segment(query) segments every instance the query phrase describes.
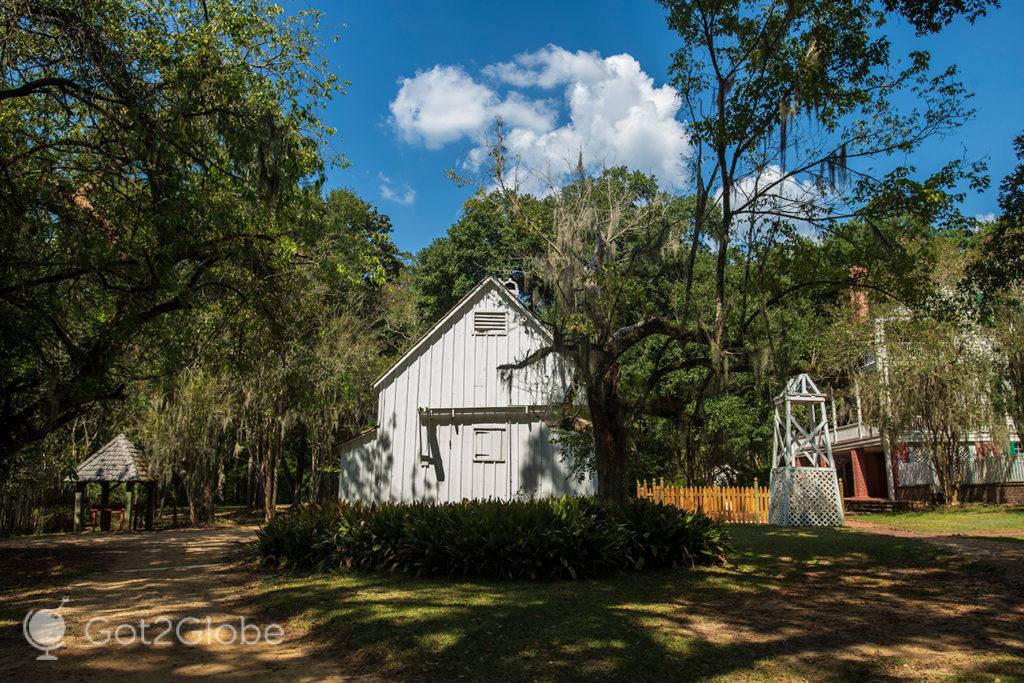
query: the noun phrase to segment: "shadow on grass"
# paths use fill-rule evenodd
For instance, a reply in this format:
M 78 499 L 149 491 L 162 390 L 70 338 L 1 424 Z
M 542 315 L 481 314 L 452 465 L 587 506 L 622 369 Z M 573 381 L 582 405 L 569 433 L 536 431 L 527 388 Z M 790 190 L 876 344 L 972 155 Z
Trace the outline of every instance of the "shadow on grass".
M 1024 550 L 1024 537 L 992 535 L 981 535 L 959 534 L 948 538 L 971 540 L 984 543 L 992 542 L 998 544 L 1006 544 L 1017 549 Z
M 734 527 L 736 549 L 731 567 L 685 571 L 660 571 L 596 581 L 539 583 L 430 580 L 350 574 L 268 577 L 258 597 L 267 614 L 308 626 L 310 639 L 347 674 L 373 674 L 401 678 L 448 676 L 513 679 L 539 678 L 622 677 L 697 679 L 725 675 L 803 676 L 817 679 L 863 677 L 1024 674 L 1024 651 L 1019 640 L 1024 596 L 1012 586 L 988 580 L 983 571 L 947 562 L 941 549 L 920 541 L 827 529 L 808 531 Z M 960 652 L 968 659 L 947 659 Z

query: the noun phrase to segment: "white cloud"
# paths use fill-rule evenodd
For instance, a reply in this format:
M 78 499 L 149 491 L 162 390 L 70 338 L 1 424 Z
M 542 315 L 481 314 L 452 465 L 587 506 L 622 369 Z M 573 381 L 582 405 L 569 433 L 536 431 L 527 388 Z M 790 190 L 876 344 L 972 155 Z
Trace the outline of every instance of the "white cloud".
M 986 223 L 996 221 L 997 215 L 993 212 L 987 212 L 974 215 L 977 221 Z
M 813 180 L 799 180 L 789 175 L 784 175 L 779 165 L 770 165 L 765 168 L 742 178 L 734 186 L 731 195 L 731 209 L 741 211 L 734 224 L 738 233 L 746 234 L 751 217 L 760 225 L 770 224 L 777 220 L 793 224 L 802 234 L 811 235 L 815 233 L 815 223 L 825 212 L 822 207 L 832 203 L 836 198 L 826 189 L 819 188 Z M 721 201 L 722 192 L 720 188 L 716 198 Z
M 535 86 L 543 88 L 550 88 L 575 81 L 593 82 L 601 80 L 606 73 L 599 53 L 579 51 L 572 53 L 558 46 L 550 45 L 535 52 L 518 54 L 512 62 L 493 64 L 484 68 L 485 74 L 514 86 L 521 87 Z
M 554 126 L 557 113 L 547 101 L 530 99 L 512 91 L 503 101 L 492 89 L 475 81 L 459 67 L 436 66 L 430 70 L 416 73 L 415 77 L 400 79 L 401 86 L 396 97 L 390 104 L 393 122 L 407 142 L 424 144 L 428 148 L 435 149 L 465 137 L 478 137 L 500 115 L 508 126 L 525 128 L 531 130 L 548 130 Z
M 512 91 L 505 99 L 493 108 L 494 115 L 500 116 L 506 126 L 542 132 L 552 129 L 555 125 L 557 118 L 557 104 L 542 100 L 532 100 Z M 493 123 L 493 116 L 487 123 Z
M 581 153 L 590 170 L 621 164 L 656 175 L 666 187 L 680 188 L 686 180 L 683 159 L 690 149 L 683 123 L 676 118 L 680 105 L 678 94 L 668 85 L 657 87 L 632 56 L 624 54 L 603 58 L 596 52 L 571 52 L 554 45 L 516 56 L 512 61 L 485 66 L 482 73 L 493 80 L 496 88 L 506 88 L 503 94 L 473 79 L 460 67 L 440 66 L 401 81 L 400 91 L 391 105 L 393 123 L 406 141 L 435 149 L 460 140 L 470 140 L 474 145 L 463 162 L 470 168 L 477 168 L 486 156 L 486 132 L 499 115 L 506 126 L 507 152 L 534 175 L 523 183 L 526 191 L 543 192 L 542 178 L 565 176 Z M 533 97 L 521 91 L 527 89 L 550 90 L 561 87 L 561 99 Z M 560 122 L 559 111 L 566 113 Z
M 497 96 L 490 89 L 477 83 L 459 67 L 449 67 L 436 66 L 429 71 L 416 73 L 415 77 L 400 79 L 401 86 L 396 97 L 389 105 L 395 125 L 408 142 L 422 142 L 427 148 L 435 149 L 466 136 L 477 133 L 492 117 L 491 112 Z
M 416 191 L 406 184 L 405 184 L 401 190 L 396 190 L 390 178 L 382 173 L 378 174 L 380 184 L 380 192 L 382 197 L 386 200 L 392 201 L 404 205 L 410 205 L 414 203 L 416 196 Z

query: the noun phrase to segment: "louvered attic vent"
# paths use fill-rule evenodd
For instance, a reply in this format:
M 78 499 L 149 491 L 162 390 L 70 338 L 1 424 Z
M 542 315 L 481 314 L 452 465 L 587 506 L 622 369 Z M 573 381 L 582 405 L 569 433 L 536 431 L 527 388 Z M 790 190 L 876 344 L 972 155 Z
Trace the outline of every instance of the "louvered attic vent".
M 474 334 L 479 335 L 506 335 L 506 311 L 474 311 Z

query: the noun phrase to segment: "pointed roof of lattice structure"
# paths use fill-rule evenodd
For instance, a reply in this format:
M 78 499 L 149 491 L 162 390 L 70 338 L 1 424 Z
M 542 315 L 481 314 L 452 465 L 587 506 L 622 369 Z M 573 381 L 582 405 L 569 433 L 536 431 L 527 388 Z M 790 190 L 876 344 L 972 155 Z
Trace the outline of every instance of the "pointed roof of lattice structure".
M 110 441 L 78 466 L 72 479 L 79 482 L 132 482 L 151 481 L 148 461 L 139 449 L 122 433 Z
M 802 373 L 789 379 L 784 390 L 775 400 L 775 404 L 780 404 L 789 399 L 791 403 L 812 402 L 822 402 L 828 397 L 821 392 L 811 378 L 807 373 Z

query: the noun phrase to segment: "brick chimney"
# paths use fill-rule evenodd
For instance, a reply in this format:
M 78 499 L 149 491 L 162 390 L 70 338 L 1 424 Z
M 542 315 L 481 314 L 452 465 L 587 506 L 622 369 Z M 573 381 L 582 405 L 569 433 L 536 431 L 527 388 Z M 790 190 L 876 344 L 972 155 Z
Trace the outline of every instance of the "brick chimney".
M 866 289 L 861 288 L 867 274 L 867 270 L 864 266 L 855 265 L 850 268 L 850 298 L 851 310 L 854 320 L 858 322 L 867 322 L 869 315 L 869 308 Z

